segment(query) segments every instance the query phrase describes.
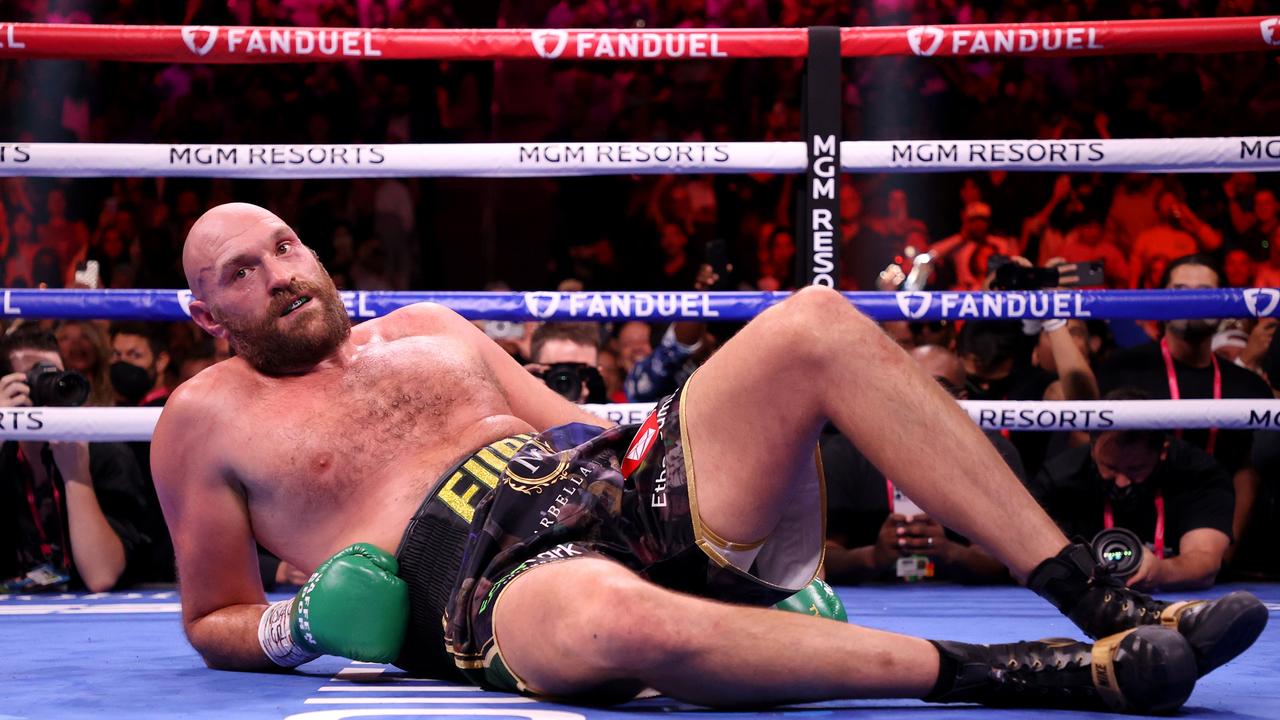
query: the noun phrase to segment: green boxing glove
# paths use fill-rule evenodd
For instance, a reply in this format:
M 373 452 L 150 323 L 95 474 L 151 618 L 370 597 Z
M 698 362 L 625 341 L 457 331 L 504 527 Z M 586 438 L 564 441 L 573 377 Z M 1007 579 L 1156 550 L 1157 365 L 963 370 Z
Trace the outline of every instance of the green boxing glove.
M 295 667 L 325 654 L 337 655 L 359 661 L 389 663 L 398 657 L 408 624 L 409 614 L 408 585 L 395 575 L 399 565 L 393 556 L 372 545 L 357 543 L 340 551 L 320 566 L 294 598 L 273 603 L 263 615 L 258 632 L 260 645 L 267 656 L 281 667 Z
M 808 586 L 790 597 L 776 604 L 776 608 L 788 611 L 826 618 L 843 622 L 848 622 L 846 610 L 842 602 L 832 587 L 820 579 L 815 578 Z

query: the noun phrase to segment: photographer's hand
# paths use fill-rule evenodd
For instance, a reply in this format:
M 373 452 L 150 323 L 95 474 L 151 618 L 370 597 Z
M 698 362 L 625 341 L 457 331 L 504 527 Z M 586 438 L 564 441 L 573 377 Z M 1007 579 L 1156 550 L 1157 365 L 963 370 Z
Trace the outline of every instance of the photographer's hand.
M 899 533 L 906 521 L 906 517 L 900 514 L 892 513 L 886 519 L 879 531 L 875 543 L 872 547 L 872 563 L 877 570 L 884 571 L 893 568 L 897 558 L 905 554 L 899 546 L 900 538 Z
M 31 407 L 30 392 L 25 373 L 11 373 L 0 378 L 0 407 Z
M 904 554 L 913 555 L 924 555 L 935 559 L 938 564 L 949 564 L 953 562 L 960 547 L 946 536 L 944 528 L 934 520 L 926 515 L 917 515 L 904 525 L 902 534 L 899 539 L 899 544 Z
M 81 441 L 50 441 L 49 446 L 55 465 L 65 481 L 68 525 L 73 562 L 89 590 L 102 593 L 113 588 L 125 570 L 126 560 L 122 541 L 108 522 L 99 502 L 92 481 L 90 466 L 90 453 L 88 443 Z
M 1158 573 L 1160 561 L 1149 548 L 1143 546 L 1141 563 L 1136 571 L 1126 580 L 1126 585 L 1146 591 L 1154 590 L 1158 584 Z
M 88 443 L 83 441 L 49 441 L 49 446 L 54 462 L 65 481 L 91 484 L 90 469 L 90 460 Z

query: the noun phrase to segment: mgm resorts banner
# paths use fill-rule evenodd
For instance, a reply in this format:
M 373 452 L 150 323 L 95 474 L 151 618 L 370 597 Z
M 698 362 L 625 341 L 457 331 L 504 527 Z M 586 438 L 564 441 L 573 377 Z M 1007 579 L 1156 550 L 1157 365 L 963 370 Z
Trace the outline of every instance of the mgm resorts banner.
M 1025 140 L 844 142 L 841 150 L 844 171 L 959 171 L 983 169 L 1058 171 L 1146 171 L 1189 172 L 1235 170 L 1273 170 L 1280 167 L 1280 137 L 1225 137 L 1221 138 L 1173 138 L 1126 140 Z
M 988 169 L 1121 172 L 1280 171 L 1280 137 L 1172 138 L 1131 140 L 839 141 L 839 124 L 809 133 L 804 142 L 647 142 L 342 145 L 334 144 L 188 145 L 105 143 L 0 143 L 0 176 L 65 177 L 215 177 L 268 179 L 390 177 L 524 177 L 688 173 L 807 173 L 801 200 L 810 205 L 800 227 L 821 233 L 828 223 L 824 213 L 837 210 L 836 168 L 843 172 L 948 172 Z

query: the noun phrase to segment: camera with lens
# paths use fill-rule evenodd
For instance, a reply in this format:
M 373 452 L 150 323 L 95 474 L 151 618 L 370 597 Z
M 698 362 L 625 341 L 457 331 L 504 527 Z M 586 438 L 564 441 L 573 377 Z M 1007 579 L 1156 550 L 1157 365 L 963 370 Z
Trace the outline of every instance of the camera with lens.
M 1143 554 L 1143 544 L 1136 534 L 1127 529 L 1115 527 L 1103 530 L 1095 536 L 1092 543 L 1096 560 L 1100 566 L 1106 567 L 1112 576 L 1124 580 L 1133 575 L 1141 565 Z
M 54 407 L 77 407 L 85 404 L 90 392 L 89 380 L 79 372 L 62 370 L 50 363 L 40 363 L 29 369 L 26 375 L 26 381 L 30 389 L 29 397 L 33 406 Z
M 993 290 L 1010 290 L 1014 291 L 1037 290 L 1055 287 L 1074 287 L 1100 285 L 1104 284 L 1103 264 L 1099 261 L 1063 264 L 1050 267 L 1028 267 L 1018 263 L 1004 255 L 993 255 L 988 260 L 988 273 L 993 276 L 990 285 Z
M 549 364 L 539 375 L 548 387 L 560 395 L 576 403 L 581 401 L 583 384 L 587 384 L 588 396 L 586 402 L 593 403 L 603 403 L 606 399 L 603 377 L 596 367 L 583 363 L 566 362 Z

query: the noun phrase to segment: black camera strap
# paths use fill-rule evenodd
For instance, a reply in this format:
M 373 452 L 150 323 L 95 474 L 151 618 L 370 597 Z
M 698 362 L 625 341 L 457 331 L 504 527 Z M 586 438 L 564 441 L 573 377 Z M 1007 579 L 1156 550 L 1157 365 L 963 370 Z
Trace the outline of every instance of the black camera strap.
M 42 457 L 43 465 L 50 484 L 57 518 L 62 532 L 61 562 L 56 564 L 63 569 L 69 569 L 70 565 L 69 553 L 70 545 L 68 536 L 61 491 L 56 478 L 56 467 L 51 458 Z M 55 562 L 53 548 L 46 530 L 37 500 L 34 481 L 31 472 L 22 472 L 29 509 L 40 541 L 40 550 L 46 561 L 51 563 Z M 24 452 L 19 447 L 17 457 L 20 464 L 25 464 L 26 460 Z M 47 455 L 47 449 L 42 455 Z

